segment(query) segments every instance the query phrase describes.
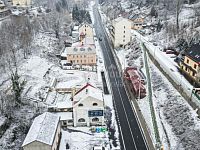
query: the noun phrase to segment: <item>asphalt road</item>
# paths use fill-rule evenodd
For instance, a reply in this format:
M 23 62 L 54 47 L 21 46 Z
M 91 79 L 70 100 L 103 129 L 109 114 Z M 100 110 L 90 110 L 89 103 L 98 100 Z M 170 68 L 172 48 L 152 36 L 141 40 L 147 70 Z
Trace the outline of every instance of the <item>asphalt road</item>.
M 103 27 L 101 19 L 97 9 L 94 8 L 95 24 L 96 25 L 94 25 L 97 37 L 101 37 L 100 45 L 102 49 L 104 58 L 104 60 L 107 72 L 108 72 L 111 88 L 114 101 L 114 105 L 115 111 L 116 112 L 117 122 L 119 127 L 121 150 L 145 150 L 149 149 L 147 145 L 141 128 L 136 118 L 134 109 L 131 104 L 127 95 L 121 76 L 118 69 L 114 58 L 112 52 L 112 47 L 110 46 L 110 42 L 106 35 L 105 30 Z

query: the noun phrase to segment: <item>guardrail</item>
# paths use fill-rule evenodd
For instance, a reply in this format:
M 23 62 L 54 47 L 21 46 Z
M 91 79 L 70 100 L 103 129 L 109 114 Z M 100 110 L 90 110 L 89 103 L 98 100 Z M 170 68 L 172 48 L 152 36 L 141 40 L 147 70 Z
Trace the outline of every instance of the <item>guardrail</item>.
M 155 112 L 153 104 L 152 95 L 152 91 L 151 80 L 149 68 L 147 60 L 147 56 L 146 52 L 147 53 L 146 48 L 143 43 L 142 46 L 144 50 L 144 58 L 145 66 L 147 77 L 148 92 L 149 94 L 148 93 L 149 97 L 148 95 L 149 100 L 150 108 L 152 119 L 153 126 L 156 140 L 157 146 L 160 147 L 161 141 L 160 142 L 160 137 L 158 128 L 157 123 Z

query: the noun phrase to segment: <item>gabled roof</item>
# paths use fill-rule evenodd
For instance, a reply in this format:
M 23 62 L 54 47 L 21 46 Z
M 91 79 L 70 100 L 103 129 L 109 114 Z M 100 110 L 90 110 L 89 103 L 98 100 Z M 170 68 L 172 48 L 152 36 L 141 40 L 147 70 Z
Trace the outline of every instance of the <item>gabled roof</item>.
M 200 44 L 198 43 L 199 44 L 195 44 L 190 47 L 186 52 L 186 55 L 192 59 L 194 61 L 198 63 L 200 63 Z
M 87 84 L 80 89 L 80 90 L 75 93 L 75 95 L 76 95 L 85 89 L 89 86 L 95 87 L 88 83 Z
M 93 28 L 92 25 L 85 21 L 79 25 L 79 28 L 83 26 L 83 25 L 87 25 L 91 27 L 92 28 Z
M 93 98 L 98 100 L 103 101 L 103 92 L 99 89 L 95 87 L 88 83 L 85 85 L 85 86 L 75 93 L 75 94 L 73 98 L 74 102 L 78 102 L 74 105 L 76 105 L 87 98 L 88 97 L 93 97 Z
M 22 147 L 35 141 L 36 141 L 47 144 L 48 145 L 52 145 L 54 140 L 54 138 L 57 128 L 60 118 L 60 117 L 54 114 L 47 112 L 44 113 L 35 118 L 33 122 L 25 139 L 22 145 Z

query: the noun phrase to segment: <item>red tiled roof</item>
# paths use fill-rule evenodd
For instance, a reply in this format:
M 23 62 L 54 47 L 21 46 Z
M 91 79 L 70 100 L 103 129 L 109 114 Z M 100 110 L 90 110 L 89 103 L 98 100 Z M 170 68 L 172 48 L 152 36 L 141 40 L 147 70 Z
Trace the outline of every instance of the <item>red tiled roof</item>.
M 89 86 L 93 87 L 94 89 L 95 87 L 88 83 L 78 91 L 74 94 L 76 95 L 85 89 Z

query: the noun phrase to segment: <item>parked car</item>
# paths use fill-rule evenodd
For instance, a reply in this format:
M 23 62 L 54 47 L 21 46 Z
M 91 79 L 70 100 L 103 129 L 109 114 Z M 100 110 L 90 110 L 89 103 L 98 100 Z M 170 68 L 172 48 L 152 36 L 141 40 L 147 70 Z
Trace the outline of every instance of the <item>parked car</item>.
M 177 55 L 177 52 L 172 50 L 166 50 L 166 54 L 173 54 Z
M 158 44 L 154 42 L 153 45 L 155 46 L 159 45 Z

